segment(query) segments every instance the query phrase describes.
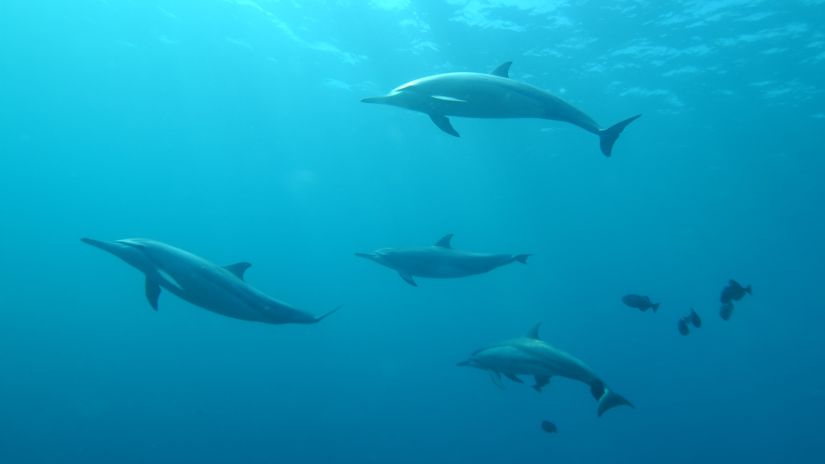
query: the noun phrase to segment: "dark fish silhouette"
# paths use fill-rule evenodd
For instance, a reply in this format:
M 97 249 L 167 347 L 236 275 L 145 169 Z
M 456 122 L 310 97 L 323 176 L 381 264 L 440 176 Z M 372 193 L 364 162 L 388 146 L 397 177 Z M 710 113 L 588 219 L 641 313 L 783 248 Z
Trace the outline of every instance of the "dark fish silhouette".
M 751 285 L 744 287 L 735 280 L 731 279 L 726 287 L 722 291 L 720 297 L 721 303 L 726 304 L 730 303 L 733 301 L 739 301 L 747 294 L 752 294 L 752 290 Z
M 723 304 L 722 305 L 720 309 L 720 315 L 722 319 L 726 321 L 730 319 L 731 316 L 734 309 L 734 305 L 732 303 L 728 302 Z
M 691 324 L 697 328 L 700 328 L 702 325 L 702 321 L 700 317 L 695 311 L 692 307 L 691 312 L 689 316 L 689 317 Z
M 542 430 L 547 433 L 555 433 L 558 431 L 557 426 L 553 423 L 546 420 L 542 421 L 541 426 Z
M 660 303 L 653 303 L 648 296 L 639 295 L 633 294 L 629 294 L 622 297 L 622 302 L 627 306 L 644 311 L 651 309 L 655 312 L 659 309 Z
M 682 336 L 686 336 L 690 334 L 689 333 L 688 318 L 681 318 L 678 322 L 677 326 L 679 332 Z

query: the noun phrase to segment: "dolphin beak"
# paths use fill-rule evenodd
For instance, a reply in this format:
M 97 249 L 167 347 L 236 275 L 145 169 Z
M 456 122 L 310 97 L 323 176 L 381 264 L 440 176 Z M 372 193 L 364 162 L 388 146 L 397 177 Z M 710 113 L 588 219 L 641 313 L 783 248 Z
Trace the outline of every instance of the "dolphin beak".
M 461 361 L 456 364 L 457 367 L 461 367 L 470 366 L 470 361 L 468 360 L 464 360 L 466 361 Z
M 95 247 L 111 253 L 114 253 L 125 246 L 116 242 L 108 242 L 84 237 L 80 240 L 85 243 Z
M 364 98 L 360 101 L 363 103 L 386 104 L 389 97 L 385 96 L 377 96 L 375 97 L 370 97 Z
M 369 259 L 371 260 L 376 258 L 376 257 L 375 253 L 370 253 L 356 252 L 354 255 L 361 258 Z

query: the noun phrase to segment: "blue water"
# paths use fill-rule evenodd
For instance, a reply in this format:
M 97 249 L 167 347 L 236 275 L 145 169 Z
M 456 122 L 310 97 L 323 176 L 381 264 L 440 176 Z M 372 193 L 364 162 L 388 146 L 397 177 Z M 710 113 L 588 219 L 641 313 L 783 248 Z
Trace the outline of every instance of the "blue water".
M 0 5 L 0 283 L 0 463 L 447 463 L 574 462 L 579 463 L 824 462 L 822 418 L 825 413 L 825 286 L 825 182 L 825 94 L 825 4 L 821 1 L 616 1 L 484 0 L 417 1 L 121 0 L 4 0 Z M 512 59 L 511 76 L 569 99 L 605 126 L 642 112 L 620 138 L 610 159 L 600 155 L 596 137 L 571 125 L 549 121 L 452 119 L 462 138 L 448 137 L 421 114 L 358 102 L 418 77 L 446 71 L 488 71 Z M 149 309 L 139 272 L 77 240 L 84 235 L 106 240 L 150 236 L 223 264 L 250 260 L 247 281 L 273 296 L 318 314 L 342 303 L 345 309 L 316 325 L 264 325 L 220 317 L 164 293 L 158 313 Z M 590 392 L 583 384 L 556 378 L 542 395 L 509 381 L 501 391 L 481 371 L 454 367 L 480 346 L 522 335 L 540 320 L 544 339 L 582 359 L 635 405 L 597 416 Z M 391 271 L 352 255 L 385 246 L 425 246 L 452 231 L 457 249 L 534 254 L 528 265 L 514 264 L 484 275 L 454 280 L 419 279 L 420 288 L 411 287 Z M 719 293 L 730 277 L 754 286 L 727 323 L 718 318 Z M 634 291 L 663 301 L 657 314 L 624 308 L 619 298 Z M 682 338 L 675 323 L 694 305 L 705 326 Z M 554 436 L 541 431 L 542 419 L 558 424 Z

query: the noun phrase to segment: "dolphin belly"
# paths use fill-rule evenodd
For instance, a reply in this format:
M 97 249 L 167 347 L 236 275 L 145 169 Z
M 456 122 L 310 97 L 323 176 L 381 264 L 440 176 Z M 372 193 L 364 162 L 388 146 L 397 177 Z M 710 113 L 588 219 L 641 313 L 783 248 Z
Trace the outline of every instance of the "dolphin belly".
M 161 282 L 161 287 L 166 289 L 190 303 L 215 313 L 232 318 L 251 321 L 263 321 L 265 315 L 250 302 L 249 298 L 240 291 L 223 285 L 216 285 L 214 277 L 203 275 L 209 271 L 176 274 L 166 273 L 170 276 L 165 279 L 173 282 Z
M 411 275 L 428 278 L 456 278 L 485 273 L 497 267 L 495 264 L 487 262 L 490 260 L 480 257 L 462 256 L 451 254 L 425 254 L 418 256 L 411 256 L 404 265 L 399 267 Z

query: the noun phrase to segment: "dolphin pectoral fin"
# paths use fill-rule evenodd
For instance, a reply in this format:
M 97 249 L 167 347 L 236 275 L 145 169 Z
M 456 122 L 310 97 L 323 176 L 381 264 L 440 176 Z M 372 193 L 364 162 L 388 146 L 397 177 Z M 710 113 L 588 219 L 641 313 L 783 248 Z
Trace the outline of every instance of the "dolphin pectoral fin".
M 521 379 L 516 376 L 516 375 L 508 373 L 504 373 L 504 374 L 506 377 L 514 382 L 519 383 L 524 383 Z
M 244 274 L 247 269 L 252 265 L 247 262 L 239 262 L 240 263 L 231 264 L 223 267 L 240 279 L 244 281 Z
M 503 63 L 494 69 L 491 73 L 493 75 L 506 78 L 509 78 L 509 69 L 512 64 L 512 61 L 508 61 Z
M 490 371 L 490 377 L 493 383 L 499 388 L 503 390 L 505 388 L 501 380 L 501 375 L 499 372 L 495 371 Z
M 161 292 L 161 288 L 157 282 L 151 280 L 147 277 L 145 281 L 145 294 L 148 301 L 152 308 L 156 311 L 158 310 L 158 300 Z
M 603 154 L 608 157 L 611 156 L 613 146 L 625 127 L 640 117 L 642 115 L 639 114 L 619 122 L 608 128 L 599 131 L 600 143 L 600 147 Z
M 407 273 L 399 271 L 400 272 L 398 272 L 401 278 L 409 284 L 415 287 L 417 287 L 418 286 L 413 277 L 413 276 Z
M 430 117 L 434 124 L 438 127 L 443 131 L 451 135 L 456 137 L 460 137 L 459 133 L 454 129 L 449 120 L 446 116 L 433 114 L 429 114 Z
M 548 384 L 550 380 L 550 376 L 535 376 L 535 383 L 532 388 L 535 390 L 540 393 L 543 387 L 544 387 Z

